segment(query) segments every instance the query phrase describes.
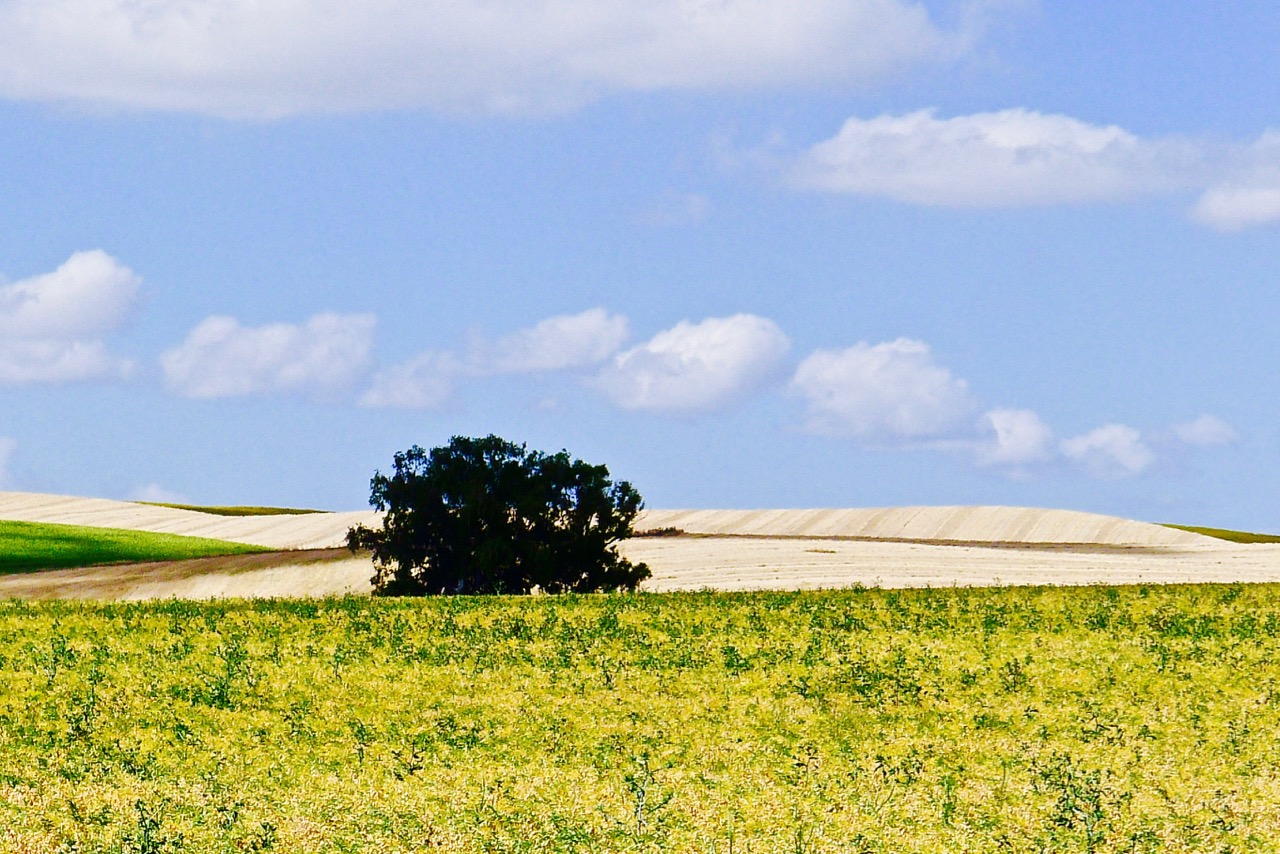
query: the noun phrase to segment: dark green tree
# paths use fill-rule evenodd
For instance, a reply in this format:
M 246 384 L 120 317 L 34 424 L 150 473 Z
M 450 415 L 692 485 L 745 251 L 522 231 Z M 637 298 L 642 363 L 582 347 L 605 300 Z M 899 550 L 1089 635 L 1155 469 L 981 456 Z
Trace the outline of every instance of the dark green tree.
M 372 551 L 375 565 L 374 590 L 377 595 L 528 593 L 536 588 L 549 593 L 633 589 L 651 573 L 645 563 L 633 564 L 618 554 L 616 543 L 632 535 L 634 520 L 644 502 L 628 481 L 611 482 L 607 468 L 571 458 L 567 452 L 546 455 L 491 435 L 484 438 L 454 437 L 448 445 L 427 451 L 417 446 L 395 455 L 392 475 L 375 474 L 371 481 L 371 505 L 384 514 L 381 530 L 358 526 L 347 532 L 349 548 Z

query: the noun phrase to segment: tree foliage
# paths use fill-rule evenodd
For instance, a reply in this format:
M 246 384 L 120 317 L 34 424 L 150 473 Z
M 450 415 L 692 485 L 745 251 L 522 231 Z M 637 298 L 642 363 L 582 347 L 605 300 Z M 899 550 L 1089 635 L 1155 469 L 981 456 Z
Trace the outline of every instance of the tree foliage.
M 370 504 L 385 515 L 381 530 L 358 526 L 348 531 L 348 546 L 372 551 L 375 565 L 374 588 L 378 595 L 529 593 L 535 588 L 548 593 L 632 589 L 651 574 L 645 563 L 633 564 L 619 554 L 615 544 L 632 534 L 634 520 L 644 502 L 628 481 L 611 482 L 607 467 L 572 459 L 566 451 L 546 455 L 491 435 L 484 438 L 454 437 L 448 445 L 427 451 L 417 446 L 395 455 L 392 475 L 375 474 L 371 482 Z

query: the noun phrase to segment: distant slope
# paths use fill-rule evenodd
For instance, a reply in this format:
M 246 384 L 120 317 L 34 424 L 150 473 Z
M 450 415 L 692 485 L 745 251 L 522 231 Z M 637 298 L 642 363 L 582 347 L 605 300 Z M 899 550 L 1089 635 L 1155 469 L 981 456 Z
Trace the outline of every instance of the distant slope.
M 1163 527 L 1200 534 L 1217 539 L 1240 544 L 1275 544 L 1280 543 L 1280 536 L 1206 527 L 1190 526 L 1167 523 Z
M 697 510 L 645 510 L 637 521 L 636 529 L 678 528 L 688 533 L 769 537 L 834 537 L 946 543 L 1070 544 L 1185 548 L 1212 544 L 1215 540 L 1194 532 L 1102 515 L 1074 511 L 1008 507 L 959 506 L 864 509 Z M 319 549 L 343 546 L 347 530 L 354 524 L 379 525 L 379 515 L 372 511 L 264 516 L 220 516 L 194 510 L 90 498 L 13 492 L 0 494 L 0 519 L 107 527 L 206 537 L 279 549 Z
M 220 516 L 264 516 L 287 515 L 305 515 L 326 512 L 312 509 L 259 506 L 231 506 L 193 505 L 165 502 L 149 502 L 141 501 L 136 503 L 148 506 L 162 507 L 185 510 Z
M 354 524 L 377 525 L 378 515 L 371 511 L 265 516 L 219 516 L 197 511 L 119 501 L 32 493 L 0 492 L 0 519 L 115 528 L 204 537 L 261 546 L 272 549 L 315 549 L 339 547 L 344 544 L 346 531 Z
M 693 534 L 786 537 L 835 537 L 930 542 L 1037 544 L 1079 544 L 1121 546 L 1174 547 L 1212 544 L 1213 540 L 1197 533 L 1115 517 L 1074 511 L 992 506 L 955 506 L 947 507 L 907 507 L 872 509 L 750 510 L 646 510 L 639 520 L 636 529 L 674 528 Z

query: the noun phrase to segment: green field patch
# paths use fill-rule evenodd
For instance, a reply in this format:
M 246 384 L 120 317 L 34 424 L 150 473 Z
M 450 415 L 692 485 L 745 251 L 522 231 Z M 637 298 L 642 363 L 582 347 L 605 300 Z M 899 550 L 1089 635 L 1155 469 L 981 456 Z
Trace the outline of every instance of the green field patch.
M 861 590 L 792 593 L 623 595 L 142 603 L 0 602 L 0 850 L 86 852 L 749 852 L 1259 852 L 1273 852 L 1280 835 L 1280 674 L 1280 585 L 1210 585 L 1178 587 Z
M 1280 543 L 1280 536 L 1206 527 L 1181 525 L 1166 523 L 1164 527 L 1185 531 L 1237 543 L 1252 544 Z
M 120 529 L 0 520 L 0 573 L 6 574 L 107 564 L 178 560 L 214 556 L 257 553 L 268 550 L 261 547 L 213 539 Z
M 328 511 L 299 508 L 290 508 L 255 506 L 215 506 L 195 505 L 161 502 L 144 502 L 140 501 L 134 503 L 150 506 L 171 508 L 221 516 L 265 516 L 288 515 L 305 515 L 323 513 Z

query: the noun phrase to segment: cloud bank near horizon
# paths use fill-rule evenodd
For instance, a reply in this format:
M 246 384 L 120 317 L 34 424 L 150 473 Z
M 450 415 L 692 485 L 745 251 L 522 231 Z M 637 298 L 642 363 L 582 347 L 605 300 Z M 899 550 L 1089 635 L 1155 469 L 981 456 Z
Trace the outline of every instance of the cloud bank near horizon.
M 906 338 L 818 350 L 793 361 L 790 338 L 773 320 L 749 314 L 681 321 L 630 347 L 629 319 L 599 307 L 572 314 L 556 315 L 497 338 L 476 335 L 462 348 L 425 350 L 401 362 L 379 367 L 374 355 L 377 319 L 373 314 L 320 313 L 303 322 L 247 326 L 230 316 L 209 316 L 157 359 L 166 388 L 179 396 L 207 400 L 254 396 L 290 396 L 328 405 L 431 410 L 447 405 L 460 385 L 502 376 L 567 377 L 619 410 L 676 418 L 701 418 L 728 411 L 762 395 L 799 400 L 803 410 L 796 426 L 805 432 L 870 448 L 923 449 L 962 454 L 977 467 L 1020 477 L 1066 465 L 1095 478 L 1112 479 L 1142 475 L 1162 459 L 1196 448 L 1230 445 L 1240 438 L 1234 427 L 1212 413 L 1150 433 L 1115 421 L 1063 439 L 1034 410 L 985 406 L 966 381 L 940 362 L 927 342 Z M 108 354 L 103 339 L 133 314 L 141 279 L 104 251 L 77 252 L 55 270 L 0 288 L 0 383 L 20 384 L 119 379 L 131 371 L 133 363 Z
M 773 395 L 799 399 L 804 409 L 797 428 L 811 434 L 882 450 L 920 449 L 962 455 L 975 466 L 1020 479 L 1066 466 L 1097 479 L 1112 480 L 1144 474 L 1161 461 L 1192 449 L 1233 444 L 1239 437 L 1234 427 L 1211 413 L 1151 433 L 1113 421 L 1064 439 L 1035 411 L 1009 407 L 986 408 L 965 380 L 940 363 L 927 343 L 907 338 L 814 351 L 797 362 L 790 361 L 791 340 L 771 319 L 747 314 L 680 322 L 637 345 L 625 347 L 630 328 L 626 318 L 596 307 L 576 314 L 553 316 L 494 340 L 476 336 L 467 348 L 427 350 L 401 362 L 379 368 L 371 356 L 376 319 L 370 315 L 319 314 L 304 324 L 272 324 L 250 329 L 227 317 L 212 317 L 197 325 L 182 344 L 160 356 L 170 390 L 188 397 L 213 398 L 276 394 L 300 396 L 322 403 L 389 409 L 438 410 L 451 403 L 460 385 L 502 376 L 569 376 L 619 410 L 675 418 L 706 417 L 741 406 L 754 397 Z

